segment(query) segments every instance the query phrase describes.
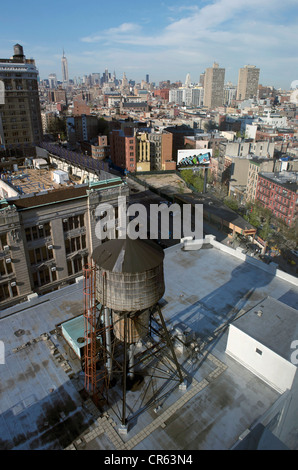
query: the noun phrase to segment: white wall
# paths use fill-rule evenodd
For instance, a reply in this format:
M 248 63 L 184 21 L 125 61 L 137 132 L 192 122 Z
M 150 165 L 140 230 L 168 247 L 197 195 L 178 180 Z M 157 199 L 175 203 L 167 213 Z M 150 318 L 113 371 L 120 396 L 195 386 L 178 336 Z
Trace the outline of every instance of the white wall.
M 0 199 L 5 198 L 15 197 L 19 195 L 19 193 L 8 185 L 6 182 L 0 179 Z M 17 184 L 17 180 L 15 180 L 14 184 Z
M 294 378 L 297 370 L 296 366 L 292 364 L 288 361 L 275 353 L 271 350 L 233 325 L 231 324 L 229 327 L 228 339 L 226 349 L 226 353 L 242 364 L 244 366 L 279 392 L 282 393 L 287 389 L 291 389 Z M 256 352 L 256 348 L 262 351 L 262 356 Z

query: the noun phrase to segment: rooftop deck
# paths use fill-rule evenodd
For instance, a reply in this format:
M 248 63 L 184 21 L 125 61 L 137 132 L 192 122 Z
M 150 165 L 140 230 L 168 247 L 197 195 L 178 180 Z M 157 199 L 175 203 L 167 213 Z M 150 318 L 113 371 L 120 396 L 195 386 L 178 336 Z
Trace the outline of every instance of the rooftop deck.
M 187 380 L 186 392 L 175 388 L 159 403 L 154 403 L 133 419 L 127 435 L 119 433 L 115 407 L 100 413 L 83 394 L 83 374 L 76 358 L 62 337 L 56 334 L 56 325 L 83 313 L 83 287 L 80 279 L 76 284 L 1 312 L 0 317 L 1 339 L 5 341 L 5 364 L 0 365 L 1 388 L 0 393 L 0 447 L 14 449 L 69 449 L 130 450 L 163 450 L 230 449 L 238 442 L 238 438 L 257 423 L 267 424 L 275 416 L 276 410 L 287 399 L 225 353 L 228 323 L 269 296 L 296 309 L 298 305 L 298 286 L 237 258 L 206 243 L 199 251 L 183 251 L 179 245 L 165 250 L 165 272 L 166 292 L 160 304 L 169 331 L 173 334 L 177 328 L 191 337 L 200 347 L 200 353 L 195 354 L 188 348 L 176 355 Z M 297 430 L 295 421 L 285 434 L 293 449 L 298 447 Z M 140 399 L 141 390 L 127 392 L 128 405 Z M 119 406 L 120 397 L 114 389 L 112 394 Z M 144 387 L 150 378 L 146 377 Z

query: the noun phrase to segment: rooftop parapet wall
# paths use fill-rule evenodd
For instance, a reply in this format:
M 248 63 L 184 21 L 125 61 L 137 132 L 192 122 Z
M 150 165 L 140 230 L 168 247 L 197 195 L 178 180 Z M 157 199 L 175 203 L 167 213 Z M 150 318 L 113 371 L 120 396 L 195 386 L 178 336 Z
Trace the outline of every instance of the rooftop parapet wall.
M 181 249 L 186 250 L 197 250 L 201 248 L 203 244 L 209 243 L 214 247 L 240 260 L 248 263 L 264 271 L 290 283 L 298 287 L 298 280 L 296 277 L 284 272 L 277 268 L 277 264 L 272 262 L 268 265 L 263 263 L 263 262 L 244 253 L 242 249 L 238 248 L 235 249 L 227 246 L 217 241 L 215 236 L 211 235 L 206 235 L 203 240 L 196 240 L 182 239 L 180 245 Z M 172 248 L 176 247 L 177 249 L 177 244 Z

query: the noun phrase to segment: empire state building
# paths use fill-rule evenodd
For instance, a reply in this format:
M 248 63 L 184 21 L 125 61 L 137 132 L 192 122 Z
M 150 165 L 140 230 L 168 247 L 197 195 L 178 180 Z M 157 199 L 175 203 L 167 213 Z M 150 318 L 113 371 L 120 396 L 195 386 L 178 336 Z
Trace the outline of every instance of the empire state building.
M 63 51 L 63 55 L 61 60 L 62 70 L 62 77 L 63 85 L 68 85 L 69 81 L 68 68 L 67 58 L 65 57 L 64 50 Z

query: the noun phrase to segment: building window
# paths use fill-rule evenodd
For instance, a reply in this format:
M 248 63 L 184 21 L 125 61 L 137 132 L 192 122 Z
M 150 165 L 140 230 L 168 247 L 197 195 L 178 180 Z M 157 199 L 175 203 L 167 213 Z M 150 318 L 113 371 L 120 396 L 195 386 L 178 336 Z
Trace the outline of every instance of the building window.
M 63 231 L 65 232 L 78 228 L 82 228 L 85 226 L 84 215 L 85 214 L 81 214 L 72 217 L 66 218 L 68 219 L 63 219 Z
M 10 262 L 6 262 L 6 261 L 7 260 L 3 259 L 1 260 L 0 261 L 0 275 L 3 276 L 11 274 L 13 272 L 11 260 Z
M 86 235 L 84 234 L 79 236 L 65 239 L 65 244 L 66 254 L 74 253 L 75 252 L 86 248 Z
M 262 351 L 260 349 L 256 348 L 256 353 L 260 355 L 262 355 Z
M 16 297 L 18 295 L 18 291 L 16 286 L 14 285 L 10 285 L 13 283 L 11 282 L 11 283 L 0 284 L 0 302 L 10 298 L 12 297 Z
M 2 233 L 4 234 L 0 234 L 0 249 L 3 250 L 5 246 L 9 245 L 8 244 L 7 241 L 7 233 Z
M 49 267 L 45 267 L 44 269 L 41 269 L 33 273 L 32 276 L 33 280 L 34 288 L 37 288 L 50 283 L 56 281 L 57 278 L 56 271 L 51 271 Z
M 25 234 L 27 243 L 28 242 L 42 238 L 43 238 L 51 236 L 50 222 L 46 222 L 37 226 L 34 226 L 25 228 Z
M 77 273 L 81 272 L 83 268 L 83 265 L 86 265 L 88 262 L 88 257 L 86 256 L 79 256 L 80 255 L 77 256 L 71 260 L 67 260 L 68 275 L 70 276 Z
M 37 264 L 41 262 L 47 261 L 51 259 L 53 259 L 53 251 L 45 246 L 38 248 L 36 248 L 28 251 L 29 255 L 30 264 L 32 265 Z

